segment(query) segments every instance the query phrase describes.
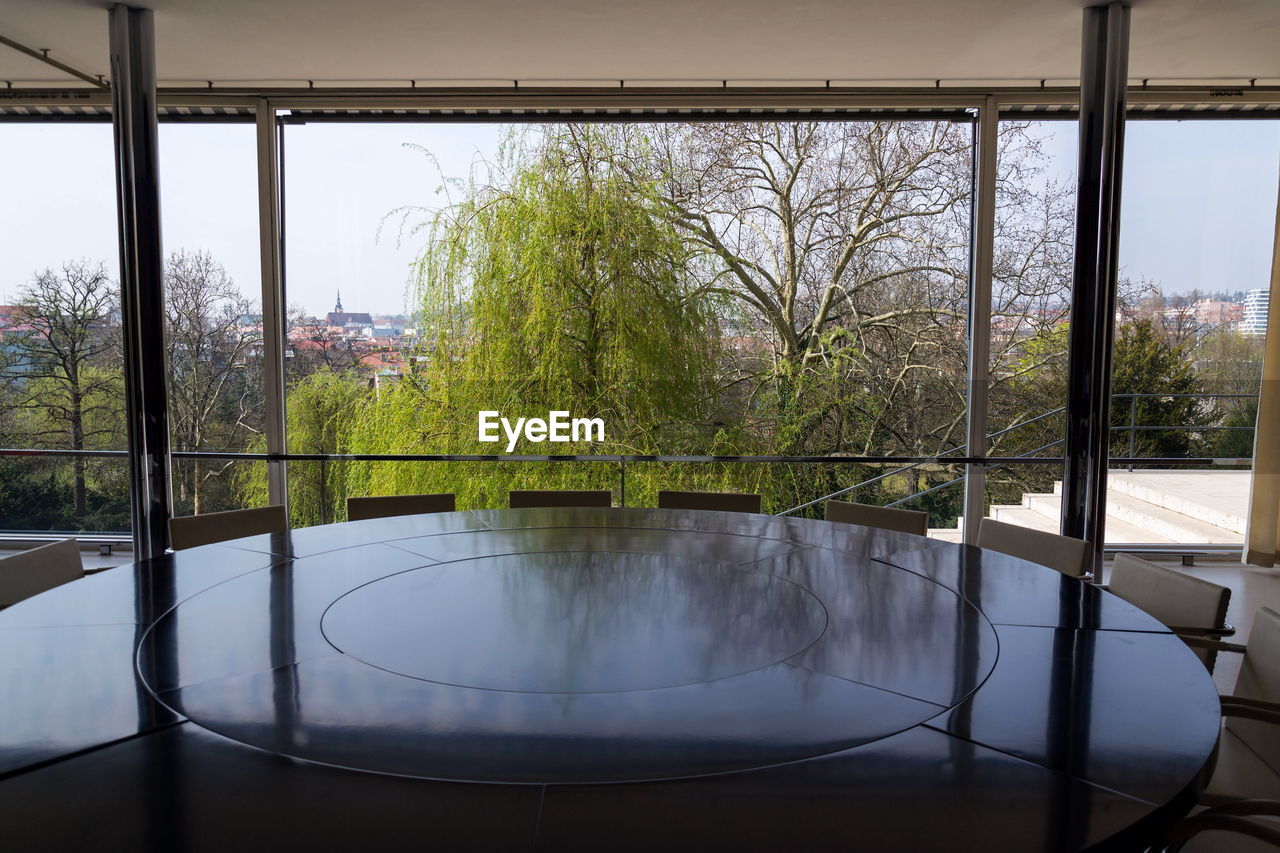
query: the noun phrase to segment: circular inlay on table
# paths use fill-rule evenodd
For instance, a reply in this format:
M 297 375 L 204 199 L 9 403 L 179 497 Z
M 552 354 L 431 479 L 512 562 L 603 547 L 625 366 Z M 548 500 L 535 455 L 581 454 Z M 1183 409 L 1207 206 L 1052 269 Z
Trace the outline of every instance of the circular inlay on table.
M 651 690 L 723 679 L 781 662 L 802 652 L 821 637 L 828 618 L 816 596 L 799 585 L 760 571 L 672 557 L 637 554 L 580 552 L 504 555 L 429 566 L 392 575 L 354 589 L 333 603 L 322 618 L 322 631 L 334 648 L 363 662 L 399 675 L 463 687 L 524 692 L 579 693 Z

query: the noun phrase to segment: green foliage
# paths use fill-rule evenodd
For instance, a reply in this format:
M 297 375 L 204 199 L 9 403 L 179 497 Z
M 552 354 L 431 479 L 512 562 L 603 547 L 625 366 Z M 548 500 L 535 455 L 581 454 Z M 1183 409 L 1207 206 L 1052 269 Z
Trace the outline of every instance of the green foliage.
M 339 373 L 318 372 L 307 377 L 292 388 L 288 396 L 287 433 L 290 451 L 296 453 L 339 454 L 350 452 L 349 442 L 355 423 L 365 406 L 368 391 L 359 381 Z M 328 523 L 345 518 L 346 479 L 349 463 L 341 461 L 314 462 L 300 461 L 288 465 L 288 481 L 291 522 L 294 526 Z
M 1258 400 L 1254 398 L 1246 400 L 1233 401 L 1222 419 L 1222 425 L 1233 429 L 1216 431 L 1216 436 L 1212 444 L 1212 456 L 1220 458 L 1229 458 L 1246 459 L 1252 456 L 1254 443 L 1254 430 L 1258 416 Z
M 635 185 L 613 165 L 606 129 L 568 126 L 547 132 L 525 156 L 513 163 L 513 176 L 498 186 L 475 187 L 470 198 L 432 221 L 429 242 L 418 269 L 419 298 L 425 316 L 450 318 L 436 325 L 429 393 L 472 416 L 477 409 L 492 409 L 514 416 L 531 416 L 555 409 L 607 420 L 615 446 L 656 447 L 675 424 L 695 423 L 712 392 L 714 326 L 710 303 L 690 274 L 688 253 L 678 234 L 653 213 L 653 188 Z M 475 442 L 470 423 L 455 436 L 464 446 Z
M 513 140 L 507 176 L 490 185 L 474 185 L 463 202 L 435 214 L 422 228 L 427 245 L 417 266 L 417 293 L 424 327 L 429 329 L 424 366 L 401 383 L 368 399 L 353 423 L 349 446 L 361 452 L 397 453 L 494 454 L 506 448 L 477 440 L 477 412 L 498 411 L 506 418 L 543 417 L 552 410 L 605 421 L 605 443 L 521 443 L 514 452 L 532 454 L 684 453 L 705 448 L 717 434 L 709 416 L 715 396 L 716 342 L 714 304 L 693 273 L 698 267 L 677 232 L 655 212 L 655 188 L 634 182 L 615 165 L 606 127 L 560 126 L 530 140 Z M 601 488 L 617 481 L 615 466 L 598 464 L 354 464 L 349 473 L 352 492 L 457 491 L 460 506 L 503 506 L 508 488 Z
M 1130 425 L 1147 426 L 1195 427 L 1205 422 L 1196 399 L 1177 395 L 1196 394 L 1200 388 L 1185 344 L 1170 343 L 1149 319 L 1140 319 L 1120 327 L 1115 341 L 1112 380 L 1113 403 L 1111 423 L 1113 427 Z M 1131 439 L 1129 431 L 1114 431 L 1112 438 L 1112 456 L 1132 455 L 1142 457 L 1183 457 L 1196 455 L 1198 434 L 1184 429 L 1134 431 Z M 1151 394 L 1168 395 L 1115 400 L 1115 395 Z
M 129 529 L 131 521 L 127 467 L 123 459 L 87 459 L 83 470 L 86 486 L 86 512 L 78 516 L 75 511 L 73 463 L 65 459 L 17 459 L 0 461 L 0 529 L 15 531 L 116 531 Z

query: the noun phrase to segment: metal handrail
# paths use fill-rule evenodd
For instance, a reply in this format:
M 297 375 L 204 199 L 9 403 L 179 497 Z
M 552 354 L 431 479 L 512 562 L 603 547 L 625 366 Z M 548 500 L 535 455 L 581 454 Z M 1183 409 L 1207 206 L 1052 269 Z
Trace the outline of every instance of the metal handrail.
M 855 493 L 863 487 L 929 464 L 959 465 L 980 464 L 992 470 L 1011 465 L 1062 465 L 1064 458 L 1033 455 L 1063 444 L 1062 438 L 1012 457 L 953 455 L 964 450 L 966 445 L 957 445 L 930 456 L 813 455 L 809 456 L 777 455 L 552 454 L 395 454 L 279 453 L 224 451 L 172 451 L 172 459 L 286 462 L 599 462 L 620 464 L 624 495 L 626 463 L 671 463 L 897 464 L 901 466 L 778 513 L 786 516 L 850 492 Z M 1111 426 L 1111 431 L 1130 431 L 1130 454 L 1122 459 L 1130 465 L 1203 466 L 1236 466 L 1249 464 L 1250 459 L 1214 457 L 1135 457 L 1133 436 L 1138 430 L 1235 431 L 1254 430 L 1247 426 L 1136 425 L 1131 414 L 1130 424 Z M 128 458 L 126 450 L 77 450 L 61 448 L 0 448 L 0 457 Z M 1242 399 L 1257 398 L 1257 394 L 1176 394 L 1138 393 L 1113 395 L 1113 399 L 1132 398 L 1131 413 L 1136 412 L 1137 398 L 1173 398 Z M 988 434 L 989 441 L 1034 423 L 1066 412 L 1063 406 L 1040 414 Z M 959 483 L 965 479 L 962 475 L 891 502 L 885 506 L 897 506 Z
M 204 452 L 184 451 L 171 453 L 172 458 L 191 459 L 218 459 L 236 461 L 361 461 L 384 462 L 611 462 L 789 464 L 878 464 L 905 462 L 911 465 L 928 464 L 981 464 L 994 466 L 1017 464 L 1063 464 L 1063 457 L 987 456 L 848 456 L 838 455 L 816 456 L 758 455 L 727 456 L 723 455 L 652 455 L 630 454 L 546 455 L 385 454 L 269 453 Z M 101 450 L 39 449 L 0 448 L 0 457 L 127 458 L 127 451 Z M 1143 464 L 1239 466 L 1251 463 L 1248 458 L 1228 457 L 1122 457 L 1113 458 Z
M 961 476 L 889 503 L 884 506 L 893 507 L 908 502 L 922 496 L 963 481 L 966 477 Z M 1026 452 L 1018 458 L 1042 459 L 1045 457 L 1036 457 L 1032 455 L 1041 451 L 1063 444 L 1066 439 L 1059 439 Z M 1004 466 L 1000 464 L 994 464 L 989 466 L 988 470 L 995 470 Z
M 993 461 L 1016 462 L 1018 457 L 959 457 L 945 458 L 933 456 L 774 455 L 565 454 L 560 455 L 518 454 L 373 454 L 231 452 L 215 451 L 173 451 L 171 457 L 181 459 L 215 459 L 249 461 L 285 461 L 464 462 L 468 461 L 491 462 L 515 461 L 520 462 L 576 462 L 741 463 L 855 464 L 879 464 L 901 462 L 924 464 L 936 462 L 961 463 Z M 0 448 L 0 457 L 46 457 L 127 458 L 129 452 L 122 450 L 81 450 L 50 448 Z
M 857 490 L 887 478 L 915 469 L 925 462 L 914 462 L 899 468 L 880 474 L 845 488 L 783 511 L 778 515 L 788 515 L 826 501 L 835 497 L 853 492 L 856 500 Z M 1055 409 L 989 434 L 986 439 L 991 440 L 1021 427 L 1066 411 L 1065 406 Z M 940 457 L 965 449 L 966 445 L 958 445 L 939 453 Z M 951 458 L 946 461 L 960 463 L 965 460 L 958 458 Z M 903 500 L 933 491 L 931 488 Z M 893 506 L 901 501 L 896 501 L 886 506 Z M 987 459 L 992 457 L 982 457 Z
M 1195 426 L 1179 425 L 1161 426 L 1139 425 L 1135 424 L 1137 400 L 1142 398 L 1257 399 L 1259 394 L 1181 393 L 1164 394 L 1151 392 L 1113 394 L 1111 399 L 1131 399 L 1130 423 L 1126 425 L 1112 425 L 1110 432 L 1129 431 L 1129 455 L 1124 458 L 1131 470 L 1135 464 L 1186 464 L 1186 460 L 1162 459 L 1154 463 L 1148 458 L 1144 459 L 1134 456 L 1137 431 L 1252 431 L 1256 427 L 1240 426 Z M 905 466 L 888 471 L 783 511 L 778 515 L 789 515 L 842 495 L 853 493 L 855 497 L 860 489 L 890 477 L 905 473 L 927 463 L 913 462 Z M 985 438 L 989 441 L 1046 418 L 1067 412 L 1065 405 L 1040 414 L 991 433 Z M 890 508 L 964 480 L 963 476 L 914 493 L 884 505 Z M 1006 460 L 997 461 L 997 457 L 983 457 L 979 464 L 990 465 L 992 469 L 1008 464 Z M 1013 458 L 1022 458 L 1063 443 L 1059 440 Z M 967 445 L 958 445 L 938 453 L 936 459 L 964 449 Z M 1223 465 L 1228 464 L 1239 464 L 1241 460 L 1214 460 L 1203 464 Z M 953 458 L 946 460 L 957 463 L 968 462 L 967 458 Z M 1050 460 L 1036 457 L 1046 462 Z

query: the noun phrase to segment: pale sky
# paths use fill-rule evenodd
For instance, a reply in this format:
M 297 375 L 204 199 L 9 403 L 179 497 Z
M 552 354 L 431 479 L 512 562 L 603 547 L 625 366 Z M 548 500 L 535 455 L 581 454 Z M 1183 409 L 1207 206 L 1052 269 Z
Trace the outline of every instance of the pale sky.
M 476 160 L 493 157 L 506 129 L 498 124 L 330 124 L 288 125 L 285 144 L 287 301 L 317 315 L 330 310 L 339 287 L 347 311 L 402 313 L 410 265 L 421 241 L 398 244 L 398 221 L 383 218 L 402 206 L 438 207 L 446 203 L 439 174 L 465 179 Z M 1127 275 L 1155 280 L 1170 294 L 1191 290 L 1267 288 L 1280 168 L 1280 120 L 1131 121 L 1127 126 L 1120 264 Z M 9 302 L 36 271 L 76 257 L 105 260 L 114 277 L 118 266 L 111 131 L 107 124 L 0 123 L 0 302 Z M 210 250 L 246 294 L 259 295 L 259 271 L 254 124 L 162 124 L 160 130 L 163 236 L 166 253 L 179 248 Z M 1046 148 L 1063 176 L 1074 173 L 1076 134 L 1071 122 L 1045 122 Z M 414 145 L 429 149 L 440 162 L 438 167 Z

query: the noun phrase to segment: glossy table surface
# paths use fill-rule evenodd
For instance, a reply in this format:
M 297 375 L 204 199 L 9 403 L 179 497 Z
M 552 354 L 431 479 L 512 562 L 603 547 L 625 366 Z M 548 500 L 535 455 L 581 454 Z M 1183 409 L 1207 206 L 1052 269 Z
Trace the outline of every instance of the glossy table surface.
M 389 848 L 588 850 L 724 849 L 1017 850 L 1133 849 L 1184 813 L 1210 771 L 1220 715 L 1214 686 L 1195 655 L 1151 617 L 1102 590 L 1011 557 L 907 535 L 818 521 L 730 513 L 586 508 L 475 511 L 352 522 L 207 546 L 84 578 L 0 612 L 0 825 L 10 849 L 172 850 Z

